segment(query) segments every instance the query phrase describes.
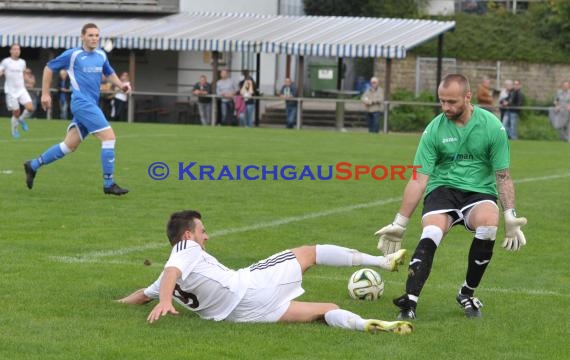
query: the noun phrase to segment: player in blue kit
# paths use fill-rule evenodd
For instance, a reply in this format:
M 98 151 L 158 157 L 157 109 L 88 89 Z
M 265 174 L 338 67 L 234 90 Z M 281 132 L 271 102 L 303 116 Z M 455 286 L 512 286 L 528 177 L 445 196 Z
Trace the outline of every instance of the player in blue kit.
M 67 129 L 67 134 L 62 142 L 51 147 L 38 157 L 24 163 L 27 188 L 32 189 L 35 176 L 39 168 L 60 159 L 69 153 L 75 151 L 84 139 L 90 134 L 94 134 L 102 142 L 101 158 L 103 177 L 103 189 L 105 194 L 122 195 L 129 193 L 127 189 L 119 187 L 114 181 L 115 159 L 115 134 L 98 105 L 102 78 L 104 76 L 113 84 L 128 94 L 131 90 L 130 85 L 121 81 L 109 63 L 105 52 L 98 47 L 100 35 L 99 27 L 92 23 L 87 23 L 81 30 L 82 47 L 67 50 L 57 57 L 48 62 L 43 72 L 41 104 L 45 110 L 51 108 L 52 102 L 50 91 L 53 73 L 63 69 L 67 70 L 72 90 L 71 105 L 73 119 Z

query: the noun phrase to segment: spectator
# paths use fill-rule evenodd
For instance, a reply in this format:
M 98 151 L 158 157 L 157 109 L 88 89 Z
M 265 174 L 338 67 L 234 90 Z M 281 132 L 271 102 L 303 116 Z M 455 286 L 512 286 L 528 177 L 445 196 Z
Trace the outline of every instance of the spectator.
M 500 113 L 500 118 L 503 123 L 504 123 L 504 119 L 506 114 L 506 111 L 507 101 L 513 88 L 513 81 L 511 80 L 505 80 L 504 84 L 504 88 L 500 91 L 498 102 Z
M 126 121 L 126 114 L 128 99 L 128 95 L 122 91 L 119 87 L 113 86 L 114 93 L 113 98 L 111 101 L 111 112 L 110 116 L 112 121 Z M 130 84 L 130 78 L 128 72 L 122 72 L 120 76 L 120 80 L 124 83 Z
M 61 69 L 59 73 L 59 78 L 60 76 L 59 82 L 58 89 L 60 112 L 60 119 L 68 120 L 68 112 L 70 100 L 70 85 L 67 71 L 65 69 Z
M 32 105 L 33 109 L 29 116 L 32 117 L 37 109 L 38 101 L 38 94 L 36 90 L 35 91 L 36 83 L 36 78 L 31 69 L 30 68 L 26 68 L 24 72 L 24 83 L 25 87 L 29 94 L 32 101 Z
M 220 80 L 217 81 L 216 86 L 216 94 L 221 97 L 221 121 L 222 125 L 230 125 L 233 123 L 234 103 L 233 99 L 237 92 L 238 88 L 234 81 L 230 78 L 228 70 L 223 69 L 220 74 Z
M 478 86 L 477 91 L 477 102 L 479 106 L 493 113 L 492 105 L 493 107 L 493 100 L 492 91 L 490 83 L 490 79 L 486 76 L 484 76 L 481 82 Z
M 365 91 L 366 91 L 369 86 L 364 76 L 358 76 L 355 82 L 355 90 L 357 90 L 361 96 Z
M 192 94 L 198 97 L 198 107 L 200 119 L 202 125 L 211 125 L 212 101 L 211 97 L 206 96 L 212 94 L 211 84 L 207 82 L 207 78 L 205 75 L 201 75 L 198 82 L 194 85 Z
M 238 94 L 234 96 L 234 114 L 237 119 L 239 119 L 240 125 L 245 126 L 245 119 L 246 105 L 243 96 L 240 94 Z
M 244 111 L 240 115 L 240 125 L 248 127 L 253 127 L 254 117 L 255 105 L 253 97 L 255 96 L 255 87 L 253 82 L 250 78 L 243 81 L 243 85 L 241 88 L 240 93 L 245 103 L 245 107 Z
M 503 119 L 503 124 L 505 128 L 510 139 L 514 140 L 518 139 L 518 125 L 520 114 L 521 109 L 519 107 L 523 106 L 524 98 L 521 88 L 521 84 L 520 80 L 513 80 L 513 89 L 510 93 L 506 101 L 507 108 L 506 111 L 505 116 Z
M 372 77 L 370 81 L 370 87 L 365 91 L 361 97 L 361 100 L 365 106 L 367 111 L 368 129 L 370 133 L 378 133 L 380 128 L 380 118 L 383 111 L 383 106 L 384 98 L 383 91 L 381 87 L 379 87 L 379 81 L 377 77 Z
M 291 80 L 290 78 L 286 78 L 284 84 L 281 89 L 280 93 L 280 97 L 286 100 L 285 102 L 286 106 L 286 128 L 295 128 L 298 106 L 298 102 L 295 100 L 287 100 L 293 98 L 297 96 L 297 88 Z
M 251 87 L 253 90 L 253 96 L 260 96 L 259 90 L 254 79 L 250 74 L 249 70 L 242 70 L 242 78 L 239 83 L 240 93 L 246 81 L 251 81 Z M 246 108 L 246 116 L 249 115 L 251 120 L 250 121 L 252 127 L 254 125 L 255 105 L 257 100 L 250 98 L 248 99 L 244 98 L 246 101 L 246 105 L 252 105 L 248 108 Z
M 570 117 L 570 81 L 563 81 L 561 88 L 557 92 L 554 102 L 555 107 L 554 107 L 553 111 L 550 111 L 549 116 L 551 123 L 556 130 L 558 130 L 561 139 L 565 141 L 569 141 L 570 139 L 569 129 Z

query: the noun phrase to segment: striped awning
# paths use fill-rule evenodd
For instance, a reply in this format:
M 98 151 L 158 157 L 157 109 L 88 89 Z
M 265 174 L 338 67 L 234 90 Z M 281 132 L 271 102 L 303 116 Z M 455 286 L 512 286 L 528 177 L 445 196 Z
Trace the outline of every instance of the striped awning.
M 113 41 L 115 48 L 126 49 L 189 51 L 248 52 L 312 56 L 349 57 L 354 58 L 361 57 L 406 58 L 406 51 L 455 27 L 455 21 L 437 21 L 427 20 L 348 17 L 287 16 L 227 13 L 182 13 L 173 15 L 156 17 L 63 16 L 0 14 L 0 46 L 9 46 L 16 41 L 24 47 L 45 48 L 67 48 L 81 46 L 80 29 L 85 23 L 95 22 L 101 30 L 103 43 L 109 39 Z

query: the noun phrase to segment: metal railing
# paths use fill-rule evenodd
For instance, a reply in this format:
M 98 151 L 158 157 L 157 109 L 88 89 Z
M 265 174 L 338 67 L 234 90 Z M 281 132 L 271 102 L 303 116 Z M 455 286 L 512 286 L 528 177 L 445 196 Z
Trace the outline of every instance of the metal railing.
M 328 105 L 326 111 L 335 110 L 334 128 L 341 131 L 345 130 L 345 123 L 344 110 L 347 105 L 352 105 L 355 110 L 367 113 L 360 99 L 352 98 L 327 98 L 297 97 L 285 99 L 279 96 L 267 96 L 263 95 L 252 98 L 267 107 L 259 112 L 264 113 L 271 104 L 282 103 L 286 101 L 297 101 L 296 129 L 301 129 L 304 125 L 302 109 L 305 104 L 320 104 L 322 110 L 322 105 Z M 136 97 L 142 97 L 163 98 L 167 97 L 179 99 L 175 103 L 191 106 L 197 103 L 198 97 L 188 92 L 158 92 L 134 91 L 128 96 L 127 115 L 127 120 L 130 124 L 136 121 L 136 114 L 146 112 L 154 113 L 155 122 L 162 122 L 160 114 L 174 110 L 173 102 L 153 105 L 148 108 L 136 109 Z M 388 133 L 392 110 L 399 106 L 418 106 L 439 109 L 441 104 L 433 102 L 399 101 L 384 101 L 382 132 Z M 218 126 L 218 104 L 222 96 L 208 95 L 212 100 L 211 126 Z M 510 108 L 538 112 L 548 115 L 554 106 L 519 106 Z M 41 106 L 39 96 L 41 89 L 36 88 L 32 89 L 38 96 L 38 106 Z M 490 110 L 499 113 L 499 106 L 491 106 Z M 565 138 L 570 139 L 570 127 L 566 127 L 567 131 Z M 51 89 L 52 94 L 57 94 L 57 89 Z M 52 95 L 52 101 L 56 102 L 56 95 Z M 51 113 L 47 112 L 46 117 L 51 119 Z M 112 93 L 101 93 L 108 95 Z

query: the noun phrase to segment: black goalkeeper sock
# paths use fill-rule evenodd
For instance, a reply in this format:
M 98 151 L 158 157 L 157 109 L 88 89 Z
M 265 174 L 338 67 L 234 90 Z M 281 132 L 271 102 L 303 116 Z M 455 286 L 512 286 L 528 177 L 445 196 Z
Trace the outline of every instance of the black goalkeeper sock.
M 408 270 L 408 276 L 406 284 L 406 293 L 416 296 L 419 296 L 422 289 L 430 274 L 433 260 L 437 246 L 431 238 L 425 238 L 421 239 L 411 259 Z
M 474 290 L 478 287 L 487 267 L 491 260 L 493 253 L 493 249 L 495 241 L 491 240 L 482 240 L 475 237 L 472 242 L 468 257 L 468 265 L 466 277 L 466 285 L 462 286 L 460 291 L 462 294 L 471 296 L 474 294 Z

